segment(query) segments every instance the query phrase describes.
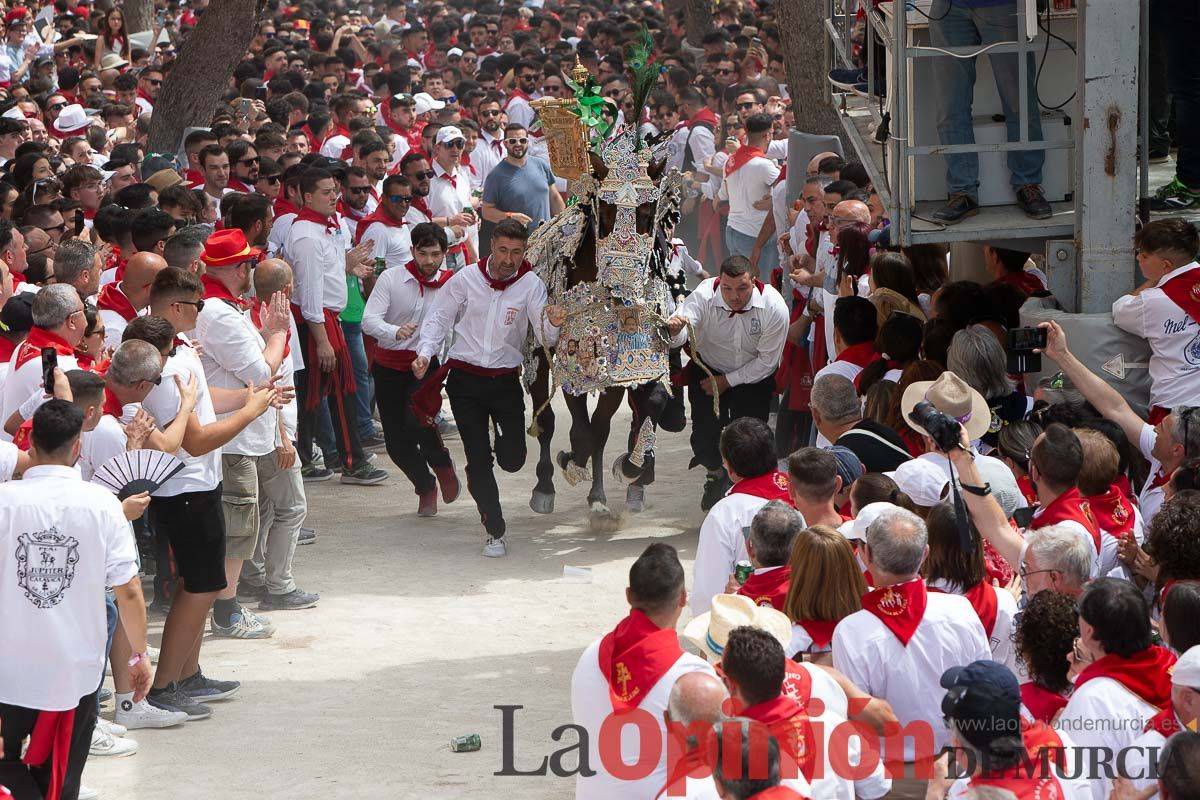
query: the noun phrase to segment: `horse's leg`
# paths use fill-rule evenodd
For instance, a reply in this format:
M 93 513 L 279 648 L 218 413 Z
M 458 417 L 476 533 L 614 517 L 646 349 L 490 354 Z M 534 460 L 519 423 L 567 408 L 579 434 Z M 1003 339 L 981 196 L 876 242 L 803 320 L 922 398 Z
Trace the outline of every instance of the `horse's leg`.
M 593 446 L 593 485 L 588 501 L 608 504 L 604 488 L 603 469 L 603 451 L 611 430 L 611 421 L 625 396 L 626 389 L 619 387 L 609 387 L 601 393 L 596 408 L 591 416 L 590 429 Z
M 551 449 L 555 420 L 551 404 L 546 402 L 550 392 L 550 376 L 548 363 L 543 353 L 538 353 L 538 372 L 529 390 L 535 413 L 545 402 L 545 408 L 535 419 L 539 432 L 537 438 L 539 445 L 539 455 L 536 467 L 537 482 L 533 490 L 529 504 L 531 509 L 537 513 L 548 514 L 554 511 L 555 490 L 553 482 L 554 467 Z
M 569 436 L 571 443 L 571 451 L 560 453 L 557 460 L 567 479 L 573 486 L 588 476 L 585 469 L 588 460 L 591 456 L 593 448 L 587 409 L 587 395 L 573 395 L 566 393 L 563 398 L 571 415 L 571 424 Z

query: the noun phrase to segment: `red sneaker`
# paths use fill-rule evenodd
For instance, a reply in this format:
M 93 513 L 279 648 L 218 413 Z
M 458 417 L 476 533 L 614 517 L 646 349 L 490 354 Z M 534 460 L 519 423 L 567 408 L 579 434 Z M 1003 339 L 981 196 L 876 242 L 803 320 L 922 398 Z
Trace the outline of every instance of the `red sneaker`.
M 437 511 L 437 490 L 435 488 L 419 495 L 418 517 L 432 517 L 436 515 Z
M 452 462 L 448 467 L 436 467 L 432 468 L 441 490 L 442 501 L 448 504 L 454 502 L 460 494 L 460 483 Z

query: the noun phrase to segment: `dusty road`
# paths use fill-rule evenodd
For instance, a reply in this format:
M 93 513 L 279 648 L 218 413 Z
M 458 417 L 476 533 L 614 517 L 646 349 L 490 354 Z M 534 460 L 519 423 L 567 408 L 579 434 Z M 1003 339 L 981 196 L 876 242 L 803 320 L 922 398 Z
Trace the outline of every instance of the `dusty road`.
M 329 798 L 559 798 L 573 796 L 573 779 L 552 776 L 502 777 L 502 715 L 494 705 L 523 706 L 513 717 L 513 766 L 527 772 L 564 744 L 550 739 L 554 728 L 571 722 L 568 681 L 582 649 L 626 614 L 623 591 L 631 561 L 654 539 L 677 546 L 690 576 L 701 512 L 702 470 L 685 471 L 690 453 L 686 433 L 660 436 L 657 483 L 648 489 L 645 513 L 625 516 L 617 533 L 594 534 L 588 525 L 584 486 L 570 488 L 558 477 L 556 512 L 542 517 L 527 508 L 533 482 L 533 453 L 521 473 L 499 475 L 510 538 L 508 558 L 495 560 L 478 555 L 485 537 L 464 484 L 463 496 L 433 519 L 418 520 L 412 488 L 381 452 L 379 464 L 391 468 L 392 478 L 378 488 L 309 483 L 309 524 L 318 530 L 318 542 L 298 549 L 294 570 L 301 588 L 323 595 L 316 609 L 270 614 L 279 631 L 266 641 L 206 639 L 202 665 L 208 675 L 243 681 L 240 695 L 215 705 L 213 718 L 173 729 L 132 731 L 140 752 L 128 758 L 90 759 L 83 780 L 108 800 L 170 797 L 174 800 L 325 800 Z M 471 731 L 482 735 L 483 749 L 475 753 L 450 753 L 448 740 Z M 591 583 L 579 583 L 562 577 L 564 565 L 591 569 Z M 567 447 L 567 417 L 561 403 L 555 450 Z M 614 439 L 623 439 L 630 419 L 624 407 L 614 424 Z M 610 483 L 609 500 L 614 510 L 623 509 L 624 489 Z M 163 618 L 151 616 L 151 640 L 157 642 Z M 449 443 L 462 472 L 461 444 Z

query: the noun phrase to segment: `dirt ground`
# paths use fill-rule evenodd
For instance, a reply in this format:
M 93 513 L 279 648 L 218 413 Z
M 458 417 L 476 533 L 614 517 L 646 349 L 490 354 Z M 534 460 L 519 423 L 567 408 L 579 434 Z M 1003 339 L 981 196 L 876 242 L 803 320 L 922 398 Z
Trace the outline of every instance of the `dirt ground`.
M 555 513 L 542 516 L 528 509 L 536 448 L 520 473 L 499 475 L 508 527 L 509 556 L 490 560 L 479 555 L 485 537 L 467 492 L 432 519 L 418 519 L 412 487 L 381 451 L 378 464 L 391 468 L 392 479 L 375 488 L 309 483 L 309 524 L 319 532 L 315 545 L 298 548 L 294 571 L 300 586 L 323 596 L 315 609 L 270 614 L 278 633 L 264 641 L 206 639 L 201 666 L 212 677 L 242 681 L 240 695 L 215 705 L 213 718 L 172 729 L 131 731 L 140 748 L 133 757 L 90 759 L 83 780 L 107 800 L 170 797 L 174 800 L 380 798 L 560 798 L 573 796 L 574 778 L 494 775 L 504 769 L 500 705 L 514 706 L 512 766 L 521 771 L 535 770 L 545 757 L 566 745 L 550 739 L 554 728 L 571 722 L 568 683 L 582 648 L 610 629 L 626 612 L 623 593 L 630 564 L 651 541 L 664 540 L 677 547 L 689 575 L 701 520 L 702 470 L 686 471 L 690 451 L 686 433 L 660 436 L 657 483 L 648 489 L 645 513 L 624 515 L 616 533 L 593 533 L 588 523 L 585 486 L 569 487 L 558 475 Z M 452 736 L 479 732 L 484 746 L 476 753 L 452 753 L 447 746 Z M 624 407 L 613 425 L 612 457 L 630 424 Z M 567 447 L 567 417 L 560 401 L 555 450 Z M 608 479 L 612 510 L 624 510 L 624 489 Z M 589 568 L 590 582 L 564 577 L 564 566 Z M 151 640 L 157 644 L 163 618 L 151 616 Z M 462 475 L 461 443 L 449 442 Z

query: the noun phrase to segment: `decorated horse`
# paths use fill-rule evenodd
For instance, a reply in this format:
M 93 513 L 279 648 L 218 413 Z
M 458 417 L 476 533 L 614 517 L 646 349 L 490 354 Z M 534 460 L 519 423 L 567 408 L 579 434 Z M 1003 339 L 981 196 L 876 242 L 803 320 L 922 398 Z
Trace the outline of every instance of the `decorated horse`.
M 524 373 L 536 412 L 530 432 L 540 441 L 537 480 L 529 505 L 535 512 L 550 513 L 554 510 L 554 467 L 556 463 L 571 486 L 591 478 L 588 500 L 593 527 L 614 527 L 619 517 L 609 509 L 604 484 L 603 454 L 613 417 L 626 396 L 635 416 L 627 450 L 615 462 L 613 472 L 623 483 L 644 485 L 652 481 L 655 431 L 674 399 L 669 385 L 672 357 L 665 321 L 685 292 L 681 275 L 670 273 L 671 234 L 679 218 L 684 178 L 677 169 L 666 170 L 666 146 L 643 140 L 635 124 L 614 132 L 606 121 L 604 103 L 586 69 L 577 64 L 570 83 L 576 97 L 534 101 L 555 174 L 571 180 L 571 205 L 531 234 L 526 257 L 547 286 L 549 303 L 565 306 L 567 314 L 554 352 L 538 348 L 530 336 Z M 630 59 L 637 116 L 660 71 L 650 56 L 647 33 L 634 47 Z M 560 387 L 571 415 L 570 450 L 551 457 L 554 418 L 549 400 Z M 684 417 L 680 405 L 667 428 L 681 431 Z M 598 393 L 597 405 L 589 413 L 588 394 Z

